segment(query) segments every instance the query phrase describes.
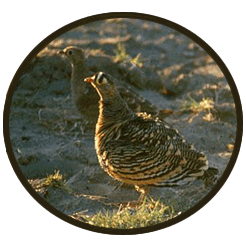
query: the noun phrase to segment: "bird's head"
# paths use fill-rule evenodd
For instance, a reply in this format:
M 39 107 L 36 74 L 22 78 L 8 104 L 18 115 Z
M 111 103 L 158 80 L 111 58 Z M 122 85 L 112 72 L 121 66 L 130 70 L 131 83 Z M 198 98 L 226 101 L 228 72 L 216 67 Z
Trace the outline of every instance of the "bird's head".
M 84 61 L 85 55 L 84 56 L 84 51 L 80 48 L 73 46 L 69 46 L 67 47 L 62 50 L 58 51 L 58 54 L 63 55 L 65 55 L 69 60 L 72 64 L 80 63 L 78 62 Z
M 118 95 L 118 92 L 115 86 L 114 79 L 111 75 L 103 73 L 104 72 L 99 72 L 91 77 L 89 77 L 85 78 L 84 81 L 91 84 L 97 91 L 102 100 L 109 99 L 107 98 L 113 97 Z

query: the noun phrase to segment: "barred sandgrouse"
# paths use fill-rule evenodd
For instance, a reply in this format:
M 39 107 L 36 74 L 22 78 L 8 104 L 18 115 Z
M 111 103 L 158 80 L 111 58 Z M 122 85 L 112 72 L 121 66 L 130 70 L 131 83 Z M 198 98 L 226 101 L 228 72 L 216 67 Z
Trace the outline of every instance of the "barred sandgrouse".
M 167 186 L 183 184 L 202 176 L 208 168 L 208 162 L 204 153 L 198 151 L 190 144 L 185 139 L 177 130 L 167 123 L 146 113 L 135 113 L 128 107 L 126 103 L 121 97 L 115 84 L 115 79 L 111 76 L 102 72 L 100 72 L 91 77 L 85 78 L 85 82 L 90 83 L 96 90 L 100 98 L 99 103 L 99 117 L 96 125 L 95 140 L 95 146 L 99 162 L 102 168 L 113 178 L 124 183 L 134 185 L 137 190 L 141 187 L 152 185 L 155 186 Z

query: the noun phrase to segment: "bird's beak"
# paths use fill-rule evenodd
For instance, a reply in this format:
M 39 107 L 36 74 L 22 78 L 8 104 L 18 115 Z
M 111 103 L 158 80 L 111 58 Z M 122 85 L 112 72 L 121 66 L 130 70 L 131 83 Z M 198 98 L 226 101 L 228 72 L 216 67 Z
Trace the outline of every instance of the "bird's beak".
M 91 76 L 93 77 L 88 77 L 83 80 L 87 83 L 91 83 L 95 81 L 95 75 Z
M 64 55 L 64 50 L 58 50 L 57 53 L 59 55 Z
M 59 50 L 58 49 L 57 54 L 61 55 L 65 55 L 67 50 L 65 47 L 63 50 Z

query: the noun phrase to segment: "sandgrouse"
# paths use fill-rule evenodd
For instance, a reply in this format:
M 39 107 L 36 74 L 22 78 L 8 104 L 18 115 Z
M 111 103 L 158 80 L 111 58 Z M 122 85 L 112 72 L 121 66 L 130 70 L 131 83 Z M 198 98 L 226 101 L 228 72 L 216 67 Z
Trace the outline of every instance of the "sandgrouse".
M 98 95 L 95 92 L 92 87 L 85 83 L 83 83 L 83 79 L 81 79 L 85 77 L 86 72 L 85 59 L 85 55 L 83 50 L 77 47 L 71 46 L 63 49 L 58 52 L 58 54 L 63 55 L 67 57 L 71 64 L 72 69 L 71 78 L 71 89 L 72 99 L 77 109 L 81 114 L 87 118 L 87 120 L 94 123 L 96 118 L 98 117 L 98 110 L 95 102 L 99 99 Z
M 92 124 L 96 124 L 98 116 L 98 103 L 99 97 L 95 90 L 88 84 L 84 83 L 83 79 L 88 75 L 89 71 L 87 71 L 86 62 L 84 51 L 80 48 L 73 46 L 69 46 L 58 52 L 58 54 L 66 56 L 70 62 L 72 67 L 71 82 L 71 88 L 72 98 L 79 112 L 86 117 L 88 121 Z M 158 115 L 159 111 L 154 105 L 149 102 L 132 90 L 129 85 L 117 83 L 116 85 L 121 96 L 127 103 L 130 108 L 135 112 L 145 111 L 153 115 Z
M 99 162 L 104 171 L 108 173 L 113 178 L 124 183 L 134 185 L 137 190 L 150 185 L 157 186 L 167 186 L 184 184 L 187 182 L 202 176 L 208 168 L 208 162 L 204 153 L 198 151 L 190 144 L 185 139 L 177 130 L 167 123 L 146 113 L 135 113 L 128 107 L 126 103 L 121 97 L 115 84 L 115 79 L 111 76 L 102 72 L 100 72 L 91 77 L 85 78 L 85 82 L 90 83 L 96 90 L 100 98 L 99 103 L 99 117 L 96 125 L 95 138 L 95 146 Z

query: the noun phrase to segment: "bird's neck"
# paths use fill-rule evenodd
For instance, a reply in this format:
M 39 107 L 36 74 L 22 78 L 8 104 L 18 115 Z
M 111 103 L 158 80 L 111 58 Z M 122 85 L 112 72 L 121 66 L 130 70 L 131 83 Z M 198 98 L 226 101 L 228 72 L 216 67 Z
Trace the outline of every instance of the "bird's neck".
M 73 82 L 74 80 L 74 86 L 78 85 L 79 84 L 84 80 L 83 75 L 84 73 L 85 75 L 85 66 L 84 62 L 77 62 L 76 64 L 72 64 L 72 71 L 71 78 Z
M 80 101 L 81 97 L 82 97 L 86 90 L 86 86 L 87 86 L 84 82 L 85 66 L 84 62 L 78 62 L 74 64 L 72 64 L 71 84 L 72 97 L 76 104 L 81 102 Z
M 132 118 L 136 117 L 135 113 L 130 109 L 129 108 L 126 103 L 119 95 L 115 95 L 114 98 L 109 98 L 109 100 L 106 100 L 101 98 L 99 102 L 99 114 L 98 123 L 102 122 L 106 124 L 118 123 L 123 122 Z

